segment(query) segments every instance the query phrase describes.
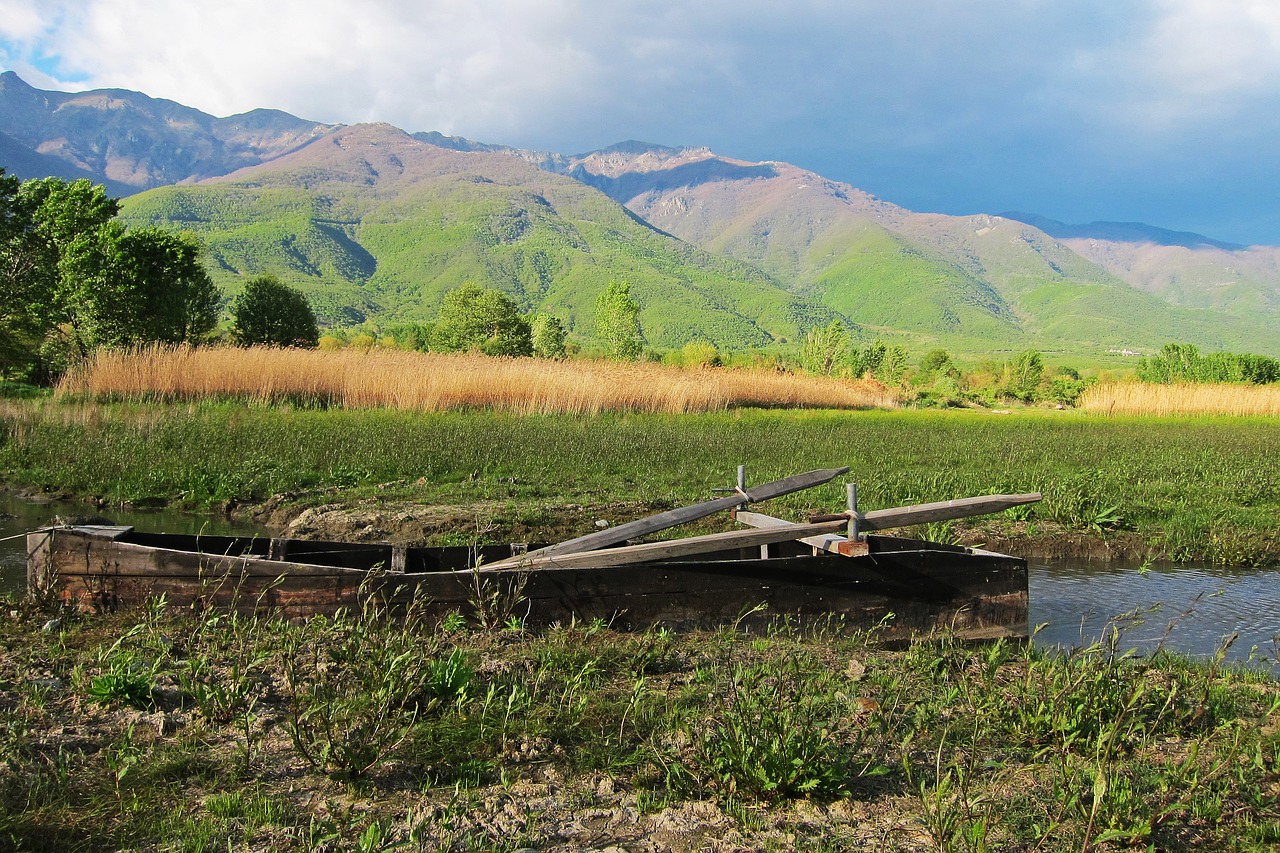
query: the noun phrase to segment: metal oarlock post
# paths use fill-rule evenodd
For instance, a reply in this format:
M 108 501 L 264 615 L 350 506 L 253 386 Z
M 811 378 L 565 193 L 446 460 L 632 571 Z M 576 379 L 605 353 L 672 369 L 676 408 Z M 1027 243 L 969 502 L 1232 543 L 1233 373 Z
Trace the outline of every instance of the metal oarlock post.
M 849 518 L 848 525 L 847 537 L 850 542 L 859 541 L 858 522 L 858 508 L 857 483 L 847 483 L 847 510 Z

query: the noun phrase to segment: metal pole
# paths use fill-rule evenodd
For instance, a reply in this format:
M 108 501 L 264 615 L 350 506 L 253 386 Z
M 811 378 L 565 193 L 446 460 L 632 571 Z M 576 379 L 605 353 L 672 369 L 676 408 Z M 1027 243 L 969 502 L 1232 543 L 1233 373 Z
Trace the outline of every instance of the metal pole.
M 847 509 L 849 517 L 847 537 L 851 542 L 859 540 L 858 523 L 858 508 L 857 483 L 847 483 Z

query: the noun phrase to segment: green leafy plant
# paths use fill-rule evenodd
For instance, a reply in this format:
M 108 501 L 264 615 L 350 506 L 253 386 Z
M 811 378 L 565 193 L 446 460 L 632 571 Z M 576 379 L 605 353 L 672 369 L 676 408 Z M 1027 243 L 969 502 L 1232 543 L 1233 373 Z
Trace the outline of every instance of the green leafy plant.
M 832 797 L 846 792 L 854 774 L 851 765 L 858 734 L 843 724 L 849 712 L 845 699 L 813 689 L 794 673 L 758 666 L 738 668 L 734 673 L 729 703 L 712 719 L 704 721 L 691 733 L 694 744 L 694 760 L 682 769 L 690 776 L 728 795 L 752 795 L 768 799 L 811 796 Z
M 359 613 L 340 613 L 332 619 L 315 618 L 284 643 L 284 670 L 291 693 L 290 713 L 284 724 L 298 753 L 311 764 L 341 777 L 359 777 L 381 761 L 406 738 L 417 718 L 464 697 L 472 674 L 457 649 L 442 661 L 433 655 L 432 643 L 414 630 L 421 622 L 414 607 L 406 620 L 392 619 L 386 608 L 370 595 Z

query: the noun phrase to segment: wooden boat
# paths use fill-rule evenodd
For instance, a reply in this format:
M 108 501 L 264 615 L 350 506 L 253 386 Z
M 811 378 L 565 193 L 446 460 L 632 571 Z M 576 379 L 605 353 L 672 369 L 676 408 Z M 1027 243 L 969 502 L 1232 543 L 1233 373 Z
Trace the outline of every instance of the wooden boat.
M 374 595 L 395 609 L 415 600 L 431 615 L 442 617 L 454 611 L 493 625 L 515 618 L 529 627 L 599 619 L 625 630 L 655 625 L 681 628 L 763 624 L 783 616 L 803 621 L 837 618 L 853 629 L 881 626 L 885 639 L 904 639 L 942 627 L 970 637 L 1027 636 L 1027 567 L 1023 559 L 977 549 L 878 535 L 847 534 L 860 523 L 876 528 L 875 513 L 851 512 L 802 525 L 739 510 L 735 515 L 751 529 L 637 545 L 623 545 L 629 525 L 551 546 L 408 547 L 290 539 L 145 533 L 128 527 L 96 526 L 50 527 L 28 533 L 28 586 L 55 592 L 66 603 L 86 609 L 113 610 L 163 595 L 171 606 L 216 608 L 297 618 L 355 608 Z M 950 502 L 896 510 L 934 518 L 938 511 L 973 514 Z M 745 504 L 771 492 L 762 486 L 706 503 Z M 704 504 L 660 514 L 670 527 Z M 1024 502 L 1039 495 L 984 498 Z M 883 516 L 881 529 L 895 519 Z

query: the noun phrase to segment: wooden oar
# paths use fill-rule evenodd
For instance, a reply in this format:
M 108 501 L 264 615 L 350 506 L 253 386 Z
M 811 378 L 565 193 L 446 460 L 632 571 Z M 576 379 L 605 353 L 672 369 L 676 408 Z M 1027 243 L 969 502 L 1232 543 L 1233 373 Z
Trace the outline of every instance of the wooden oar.
M 797 541 L 807 544 L 822 552 L 850 556 L 861 556 L 868 552 L 866 541 L 852 541 L 845 536 L 832 533 L 826 535 L 798 537 Z M 792 522 L 756 512 L 739 511 L 734 514 L 736 520 L 750 527 L 762 529 L 776 529 L 794 526 Z M 841 516 L 846 522 L 846 526 L 839 529 L 847 529 L 847 517 Z
M 516 561 L 504 561 L 479 567 L 476 571 L 481 573 L 517 570 L 536 570 L 609 567 L 627 565 L 736 548 L 762 545 L 844 530 L 848 520 L 841 518 L 837 520 L 813 524 L 792 524 L 764 529 L 741 530 L 593 551 L 558 554 L 524 555 Z
M 1042 499 L 1041 492 L 1013 495 L 992 495 L 892 508 L 857 514 L 857 528 L 862 531 L 876 530 L 955 519 L 997 512 L 1016 506 L 1036 502 Z M 850 518 L 849 512 L 811 517 L 810 523 L 825 522 Z
M 795 475 L 773 482 L 752 487 L 733 495 L 671 510 L 539 549 L 488 565 L 488 569 L 519 565 L 528 565 L 530 559 L 557 554 L 588 552 L 703 518 L 724 510 L 729 510 L 742 504 L 759 502 L 799 491 L 829 482 L 848 471 L 848 467 L 821 469 Z

